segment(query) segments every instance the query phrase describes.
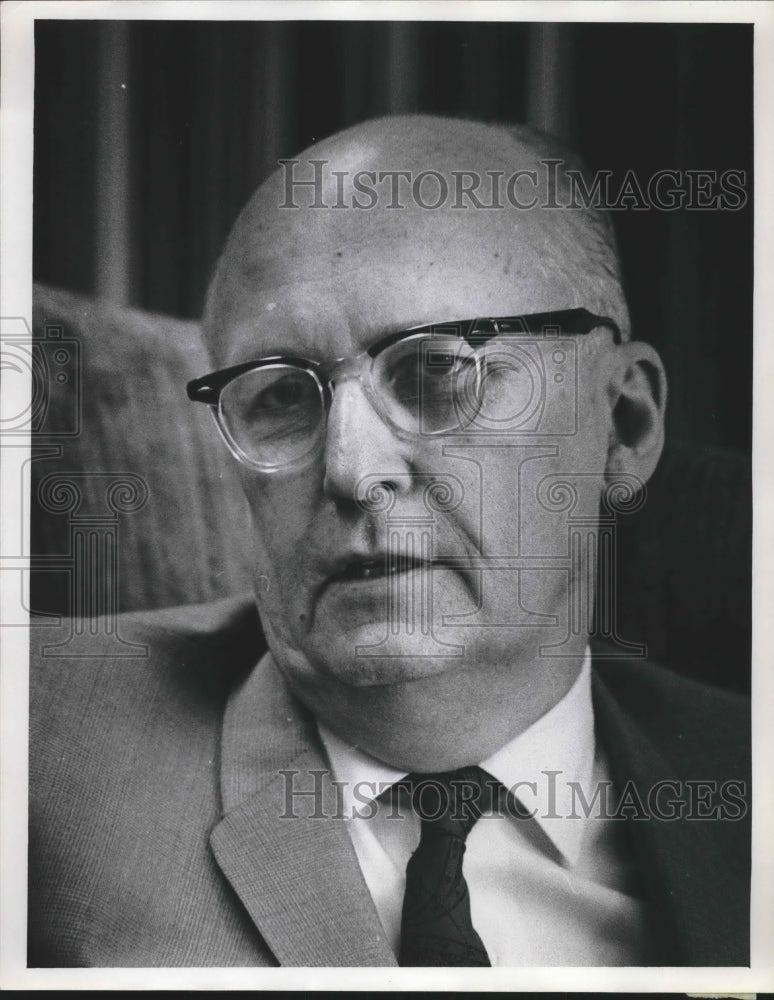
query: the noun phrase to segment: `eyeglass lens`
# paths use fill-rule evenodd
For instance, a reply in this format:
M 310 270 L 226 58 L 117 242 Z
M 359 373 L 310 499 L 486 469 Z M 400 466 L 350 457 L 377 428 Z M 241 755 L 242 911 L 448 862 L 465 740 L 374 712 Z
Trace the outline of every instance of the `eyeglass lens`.
M 398 429 L 416 436 L 469 432 L 475 429 L 517 430 L 542 402 L 545 383 L 544 367 L 535 345 L 525 345 L 522 338 L 501 337 L 475 347 L 460 337 L 422 334 L 398 341 L 369 361 L 363 374 L 364 388 L 382 417 Z M 297 462 L 316 447 L 326 428 L 325 395 L 321 383 L 312 371 L 283 363 L 251 370 L 230 382 L 221 394 L 219 416 L 228 437 L 244 459 L 260 467 L 277 468 Z

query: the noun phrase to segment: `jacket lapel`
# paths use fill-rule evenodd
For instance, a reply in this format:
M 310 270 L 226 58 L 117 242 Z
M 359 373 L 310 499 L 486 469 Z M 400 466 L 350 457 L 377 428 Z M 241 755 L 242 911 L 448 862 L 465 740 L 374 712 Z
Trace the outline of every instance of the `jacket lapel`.
M 638 867 L 653 934 L 659 949 L 659 964 L 707 966 L 748 964 L 739 960 L 749 946 L 746 931 L 749 921 L 749 885 L 730 872 L 720 838 L 714 835 L 717 820 L 641 818 L 628 817 L 627 824 L 631 844 Z M 683 775 L 674 762 L 677 755 L 653 741 L 632 719 L 614 692 L 614 673 L 607 672 L 604 679 L 595 671 L 593 685 L 595 716 L 599 738 L 605 747 L 616 792 L 620 796 L 628 786 L 649 812 L 649 796 L 659 781 L 676 782 L 667 788 L 662 799 L 687 812 L 691 804 L 687 780 L 708 775 Z
M 313 720 L 292 697 L 268 654 L 231 698 L 224 719 L 221 774 L 224 817 L 209 838 L 215 858 L 279 963 L 288 966 L 388 966 L 396 964 L 360 869 Z

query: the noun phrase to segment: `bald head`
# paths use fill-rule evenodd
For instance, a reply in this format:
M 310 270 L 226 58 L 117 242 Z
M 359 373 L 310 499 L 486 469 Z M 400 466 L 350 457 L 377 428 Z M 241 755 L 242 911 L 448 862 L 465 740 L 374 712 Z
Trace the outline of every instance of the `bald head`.
M 357 313 L 366 300 L 406 300 L 406 315 L 389 319 L 399 325 L 495 314 L 494 301 L 507 301 L 510 314 L 579 307 L 614 317 L 627 337 L 629 324 L 613 234 L 605 214 L 591 208 L 551 206 L 568 204 L 569 171 L 583 171 L 577 158 L 552 140 L 521 125 L 511 128 L 430 116 L 401 116 L 370 120 L 330 137 L 286 163 L 260 187 L 241 214 L 225 246 L 208 297 L 203 325 L 217 360 L 228 360 L 233 343 L 224 341 L 225 330 L 257 330 L 276 320 L 288 283 L 302 284 L 307 293 L 309 323 L 314 321 L 314 300 L 322 293 L 344 287 Z M 440 314 L 421 314 L 421 285 L 447 271 L 446 300 L 439 305 Z

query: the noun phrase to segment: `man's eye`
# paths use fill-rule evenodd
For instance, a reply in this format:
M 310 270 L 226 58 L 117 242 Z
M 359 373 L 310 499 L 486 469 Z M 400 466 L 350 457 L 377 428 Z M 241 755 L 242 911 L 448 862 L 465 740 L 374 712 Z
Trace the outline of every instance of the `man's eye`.
M 433 352 L 426 358 L 422 368 L 422 380 L 426 391 L 441 390 L 446 391 L 450 390 L 459 391 L 469 384 L 469 378 L 475 375 L 479 367 L 479 362 L 475 354 L 456 351 Z
M 430 351 L 424 360 L 423 369 L 423 375 L 438 378 L 446 378 L 463 369 L 463 361 L 455 352 L 447 351 Z
M 285 410 L 295 407 L 307 405 L 315 402 L 316 388 L 313 382 L 308 376 L 299 373 L 283 376 L 261 390 L 255 397 L 252 404 L 253 410 L 259 412 Z
M 415 382 L 419 379 L 446 379 L 464 370 L 471 361 L 454 350 L 434 349 L 423 352 L 418 349 L 405 356 L 393 365 L 391 372 L 391 381 L 396 384 Z
M 448 393 L 449 387 L 454 385 L 466 363 L 453 352 L 434 351 L 424 354 L 417 352 L 409 357 L 405 357 L 396 364 L 391 373 L 390 384 L 393 392 L 397 398 L 405 402 L 415 399 L 420 395 L 427 397 L 441 392 Z

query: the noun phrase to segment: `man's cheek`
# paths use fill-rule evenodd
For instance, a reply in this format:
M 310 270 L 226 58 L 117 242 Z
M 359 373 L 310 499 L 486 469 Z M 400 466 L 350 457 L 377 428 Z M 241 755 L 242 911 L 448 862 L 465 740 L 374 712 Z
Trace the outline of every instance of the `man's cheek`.
M 242 484 L 247 500 L 251 516 L 253 539 L 257 557 L 270 567 L 286 566 L 304 550 L 306 541 L 310 536 L 314 520 L 319 515 L 320 503 L 320 490 L 313 474 L 272 476 L 247 472 L 242 474 Z
M 281 643 L 291 648 L 298 648 L 306 635 L 312 619 L 309 590 L 304 585 L 304 571 L 293 560 L 293 549 L 281 552 L 263 550 L 256 553 L 253 577 L 253 587 L 260 616 L 263 623 Z
M 302 560 L 305 549 L 299 542 L 299 538 L 283 529 L 279 523 L 274 530 L 266 530 L 256 529 L 253 541 L 253 559 L 254 573 L 257 595 L 262 602 L 273 605 L 284 602 L 299 596 L 305 574 Z
M 288 618 L 293 611 L 289 604 L 296 605 L 303 596 L 304 565 L 303 558 L 308 549 L 306 544 L 314 511 L 311 498 L 301 490 L 294 491 L 288 488 L 288 484 L 277 481 L 254 484 L 251 490 L 246 490 L 251 517 L 253 564 L 256 595 L 261 606 L 273 616 Z

